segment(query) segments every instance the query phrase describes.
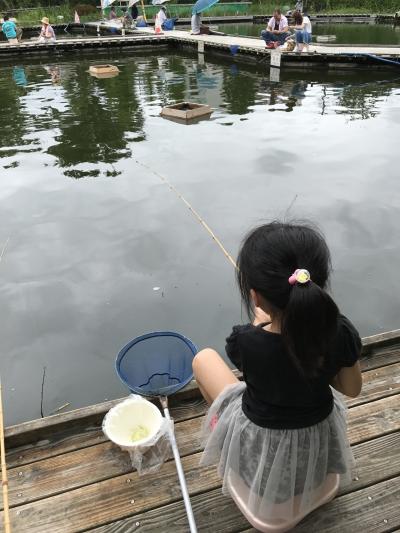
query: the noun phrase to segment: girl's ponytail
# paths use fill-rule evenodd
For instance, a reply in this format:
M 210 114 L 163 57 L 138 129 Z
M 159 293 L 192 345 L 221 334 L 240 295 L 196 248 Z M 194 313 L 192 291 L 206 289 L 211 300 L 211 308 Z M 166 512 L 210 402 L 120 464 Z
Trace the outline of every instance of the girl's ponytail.
M 285 223 L 276 221 L 256 228 L 247 235 L 239 252 L 237 277 L 243 301 L 250 313 L 252 303 L 250 295 L 252 289 L 261 296 L 265 304 L 265 310 L 280 322 L 282 338 L 294 363 L 303 376 L 310 377 L 316 374 L 328 352 L 330 344 L 336 332 L 339 312 L 335 303 L 325 290 L 327 285 L 330 271 L 330 253 L 322 234 L 314 227 L 305 224 Z M 300 267 L 307 270 L 294 270 Z
M 311 280 L 304 282 L 295 282 L 291 287 L 288 301 L 282 314 L 281 323 L 281 334 L 287 349 L 297 367 L 303 375 L 310 376 L 315 375 L 328 351 L 331 342 L 336 332 L 339 312 L 338 307 L 328 293 Z

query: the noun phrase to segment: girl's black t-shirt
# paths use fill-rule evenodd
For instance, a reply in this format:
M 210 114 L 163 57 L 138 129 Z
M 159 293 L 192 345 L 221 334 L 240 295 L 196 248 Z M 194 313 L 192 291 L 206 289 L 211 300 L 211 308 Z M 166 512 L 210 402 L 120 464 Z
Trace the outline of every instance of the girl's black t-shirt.
M 358 359 L 361 351 L 361 339 L 356 329 L 348 319 L 340 315 L 337 333 L 330 350 L 317 377 L 307 378 L 301 375 L 284 346 L 281 335 L 264 330 L 262 326 L 244 325 L 234 326 L 231 334 L 226 340 L 226 353 L 235 366 L 242 371 L 247 386 L 242 399 L 242 408 L 245 415 L 256 425 L 273 429 L 295 429 L 312 426 L 324 420 L 333 410 L 333 395 L 329 384 L 342 367 L 352 367 Z

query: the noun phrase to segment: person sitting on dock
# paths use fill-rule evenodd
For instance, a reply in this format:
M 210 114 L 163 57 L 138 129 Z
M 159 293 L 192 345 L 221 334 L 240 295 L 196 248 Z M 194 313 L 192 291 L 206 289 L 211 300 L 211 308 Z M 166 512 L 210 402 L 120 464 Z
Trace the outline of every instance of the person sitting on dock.
M 200 13 L 194 12 L 192 12 L 191 23 L 191 35 L 200 35 L 201 31 L 201 20 Z
M 54 30 L 51 25 L 50 26 L 49 20 L 47 17 L 43 17 L 41 21 L 42 25 L 41 32 L 39 38 L 39 43 L 54 43 L 56 40 L 56 38 Z
M 15 22 L 9 20 L 9 16 L 8 15 L 4 15 L 3 23 L 2 26 L 2 30 L 9 43 L 14 45 L 19 44 L 19 42 L 17 36 L 17 28 Z
M 132 5 L 130 9 L 131 9 L 131 16 L 133 21 L 137 21 L 136 20 L 138 17 L 139 13 L 138 8 L 136 4 L 136 3 Z
M 117 15 L 116 10 L 115 12 L 115 8 L 113 5 L 111 8 L 108 16 L 109 20 L 113 20 L 118 18 Z
M 338 491 L 340 474 L 345 483 L 351 483 L 353 459 L 346 430 L 346 407 L 339 393 L 355 398 L 361 392 L 362 382 L 359 360 L 362 344 L 358 331 L 340 311 L 326 289 L 330 271 L 330 254 L 326 243 L 319 231 L 307 225 L 273 222 L 256 228 L 247 235 L 239 253 L 237 264 L 237 280 L 245 308 L 253 319 L 248 325 L 236 325 L 226 341 L 226 356 L 243 374 L 243 382 L 239 380 L 215 349 L 206 348 L 198 352 L 193 361 L 194 375 L 200 390 L 210 406 L 203 428 L 204 452 L 201 461 L 202 466 L 218 464 L 218 476 L 223 479 L 223 493 L 232 497 L 249 522 L 260 531 L 289 531 L 307 514 L 333 498 Z
M 304 49 L 307 53 L 309 50 L 309 45 L 312 40 L 312 27 L 310 19 L 307 15 L 302 15 L 300 11 L 294 11 L 293 16 L 295 24 L 294 26 L 290 26 L 290 29 L 295 31 L 297 51 L 301 53 Z
M 290 34 L 289 33 L 288 20 L 281 12 L 279 8 L 274 11 L 273 17 L 269 20 L 268 24 L 267 29 L 261 32 L 261 38 L 265 41 L 267 45 L 272 42 L 277 42 L 282 45 Z
M 161 6 L 155 18 L 155 33 L 161 33 L 163 28 L 163 25 L 167 19 L 166 10 L 165 6 Z

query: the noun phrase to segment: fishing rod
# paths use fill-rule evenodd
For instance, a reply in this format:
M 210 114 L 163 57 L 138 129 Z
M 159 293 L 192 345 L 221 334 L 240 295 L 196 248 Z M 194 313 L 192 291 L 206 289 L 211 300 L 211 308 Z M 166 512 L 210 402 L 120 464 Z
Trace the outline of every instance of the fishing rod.
M 4 425 L 3 409 L 2 394 L 2 390 L 1 377 L 0 380 L 0 446 L 1 468 L 2 487 L 3 499 L 3 503 L 4 529 L 5 533 L 11 533 L 11 529 L 9 511 L 8 484 L 8 480 L 5 450 Z M 0 264 L 8 244 L 10 237 L 8 237 L 6 242 L 4 245 L 0 255 Z
M 221 241 L 216 235 L 205 221 L 189 202 L 171 182 L 167 178 L 151 168 L 146 164 L 136 159 L 135 158 L 135 162 L 159 178 L 162 182 L 166 184 L 169 188 L 188 208 L 197 221 L 201 224 L 217 245 L 225 256 L 236 269 L 237 265 L 231 254 L 227 250 Z

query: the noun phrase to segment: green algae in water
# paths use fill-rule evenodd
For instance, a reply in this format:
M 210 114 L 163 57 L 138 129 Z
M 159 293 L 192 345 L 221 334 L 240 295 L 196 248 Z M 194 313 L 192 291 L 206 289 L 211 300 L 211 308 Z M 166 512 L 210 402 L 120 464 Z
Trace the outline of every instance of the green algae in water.
M 132 442 L 136 442 L 145 438 L 148 437 L 149 433 L 149 429 L 144 426 L 140 425 L 137 425 L 133 430 L 131 434 L 131 438 Z

